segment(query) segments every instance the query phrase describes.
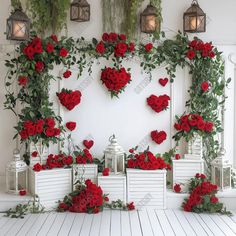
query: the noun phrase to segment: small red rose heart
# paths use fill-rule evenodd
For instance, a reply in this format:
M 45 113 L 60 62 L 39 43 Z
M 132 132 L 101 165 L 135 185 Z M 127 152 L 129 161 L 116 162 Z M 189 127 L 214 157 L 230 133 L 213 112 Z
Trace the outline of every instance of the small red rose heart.
M 160 77 L 159 82 L 163 87 L 168 83 L 168 78 L 163 78 L 165 79 L 161 78 Z
M 166 140 L 167 136 L 166 132 L 165 131 L 161 131 L 159 132 L 156 130 L 151 132 L 151 137 L 154 142 L 158 144 L 160 144 Z
M 94 145 L 94 141 L 92 140 L 85 140 L 84 139 L 83 144 L 87 149 L 89 149 Z

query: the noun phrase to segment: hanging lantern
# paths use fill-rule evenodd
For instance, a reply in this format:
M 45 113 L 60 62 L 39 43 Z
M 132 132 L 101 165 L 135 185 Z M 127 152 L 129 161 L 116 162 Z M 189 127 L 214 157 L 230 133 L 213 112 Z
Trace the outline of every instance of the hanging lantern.
M 18 149 L 17 148 L 14 152 L 14 156 L 12 161 L 6 165 L 6 184 L 7 192 L 13 194 L 19 194 L 19 191 L 22 190 L 27 190 L 28 186 L 28 167 L 24 161 L 20 159 L 20 153 Z
M 21 8 L 17 9 L 16 9 L 7 20 L 7 25 L 6 32 L 7 38 L 8 40 L 12 40 L 25 41 L 29 39 L 30 31 L 30 20 L 27 15 L 23 12 Z
M 193 0 L 193 1 L 190 8 L 188 8 L 183 17 L 183 26 L 184 32 L 195 33 L 201 32 L 205 32 L 206 30 L 206 15 L 201 8 L 200 8 L 198 3 L 197 0 Z
M 110 137 L 109 142 L 110 140 L 110 145 L 108 146 L 104 152 L 105 156 L 105 167 L 110 169 L 110 172 L 112 172 L 116 174 L 123 173 L 124 173 L 124 157 L 125 153 L 123 149 L 117 142 L 115 135 L 114 135 Z
M 70 17 L 71 21 L 84 22 L 89 21 L 90 19 L 90 6 L 86 0 L 73 0 L 70 7 Z
M 231 188 L 231 169 L 232 167 L 228 159 L 225 158 L 225 151 L 222 147 L 217 158 L 213 160 L 211 164 L 212 166 L 212 182 L 215 184 L 222 190 Z
M 141 24 L 141 32 L 146 33 L 153 33 L 160 29 L 160 21 L 158 20 L 157 13 L 157 9 L 153 6 L 150 3 L 146 8 L 141 14 L 141 20 L 140 18 Z

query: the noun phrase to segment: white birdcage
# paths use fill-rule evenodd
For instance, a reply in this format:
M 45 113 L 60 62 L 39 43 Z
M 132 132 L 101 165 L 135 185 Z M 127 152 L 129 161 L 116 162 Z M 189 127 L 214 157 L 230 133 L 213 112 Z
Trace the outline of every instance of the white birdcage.
M 19 194 L 19 191 L 22 190 L 27 190 L 28 186 L 28 167 L 26 163 L 20 158 L 20 153 L 18 149 L 15 149 L 13 155 L 13 160 L 7 164 L 6 169 L 6 188 L 8 193 L 15 194 Z
M 114 135 L 109 138 L 110 143 L 104 152 L 105 156 L 105 167 L 110 169 L 111 172 L 115 174 L 124 173 L 124 157 L 125 153 L 123 149 L 117 142 L 115 135 Z

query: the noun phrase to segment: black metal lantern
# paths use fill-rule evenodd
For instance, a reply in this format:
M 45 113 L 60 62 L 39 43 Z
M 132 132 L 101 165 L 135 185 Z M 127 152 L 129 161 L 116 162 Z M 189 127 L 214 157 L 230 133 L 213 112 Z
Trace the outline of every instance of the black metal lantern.
M 7 38 L 8 40 L 12 40 L 25 41 L 29 39 L 30 29 L 30 20 L 27 15 L 23 12 L 21 8 L 17 9 L 14 10 L 14 11 L 11 15 L 7 20 L 7 25 L 6 32 Z
M 158 19 L 157 11 L 156 7 L 155 7 L 150 4 L 146 7 L 146 8 L 141 14 L 140 24 L 141 28 L 141 32 L 148 33 L 153 33 L 160 29 L 160 21 Z
M 183 17 L 183 26 L 184 32 L 195 33 L 201 32 L 205 32 L 206 30 L 206 15 L 201 8 L 200 8 L 197 0 L 193 0 L 193 1 L 190 8 L 188 8 Z
M 90 6 L 86 0 L 75 0 L 71 3 L 70 10 L 70 17 L 71 21 L 84 22 L 89 21 L 90 19 Z

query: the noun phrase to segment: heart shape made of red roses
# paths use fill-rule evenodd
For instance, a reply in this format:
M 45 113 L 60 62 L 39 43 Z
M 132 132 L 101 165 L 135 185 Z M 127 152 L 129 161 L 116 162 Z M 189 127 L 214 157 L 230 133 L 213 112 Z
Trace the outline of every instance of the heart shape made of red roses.
M 164 95 L 157 96 L 155 95 L 151 95 L 151 96 L 147 98 L 147 103 L 154 111 L 158 113 L 162 111 L 167 109 L 169 104 L 170 97 L 168 95 L 164 94 Z
M 84 139 L 83 144 L 87 149 L 89 149 L 94 145 L 94 141 L 92 140 L 85 140 Z
M 165 79 L 161 78 L 160 77 L 159 82 L 164 88 L 165 86 L 168 82 L 168 78 L 163 78 Z
M 151 137 L 154 142 L 158 144 L 160 144 L 166 140 L 167 136 L 166 132 L 164 131 L 159 131 L 159 132 L 156 130 L 151 132 Z

